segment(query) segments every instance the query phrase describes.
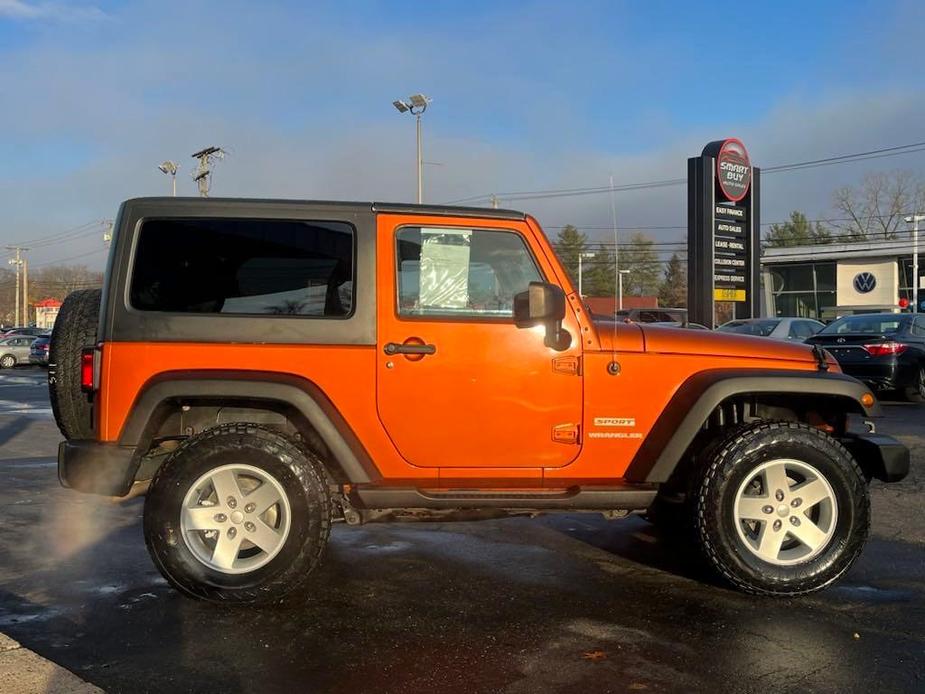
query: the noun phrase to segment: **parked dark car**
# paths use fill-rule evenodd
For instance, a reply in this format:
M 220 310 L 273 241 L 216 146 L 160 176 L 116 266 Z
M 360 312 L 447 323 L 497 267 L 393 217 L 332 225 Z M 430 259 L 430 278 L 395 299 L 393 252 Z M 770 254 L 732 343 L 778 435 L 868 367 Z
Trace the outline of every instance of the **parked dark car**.
M 50 336 L 36 338 L 31 346 L 29 356 L 29 362 L 33 364 L 38 364 L 44 366 L 48 366 L 50 343 Z
M 910 401 L 925 402 L 925 315 L 911 314 L 882 313 L 847 316 L 834 321 L 805 342 L 819 345 L 830 352 L 838 361 L 844 372 L 865 382 L 877 391 L 895 391 Z

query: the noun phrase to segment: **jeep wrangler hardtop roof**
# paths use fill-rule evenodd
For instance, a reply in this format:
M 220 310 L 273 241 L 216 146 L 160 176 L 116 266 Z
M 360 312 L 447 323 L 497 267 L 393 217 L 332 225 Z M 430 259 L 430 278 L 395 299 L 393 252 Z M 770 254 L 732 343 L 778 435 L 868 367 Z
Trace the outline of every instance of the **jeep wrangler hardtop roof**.
M 395 214 L 415 214 L 439 216 L 473 217 L 521 221 L 526 219 L 526 213 L 513 210 L 465 206 L 378 202 L 298 199 L 169 197 L 140 197 L 127 200 L 124 204 L 129 205 L 137 203 L 151 204 L 174 208 L 188 206 L 216 206 L 242 204 L 247 205 L 305 205 L 336 208 L 341 211 L 353 209 L 353 211 Z

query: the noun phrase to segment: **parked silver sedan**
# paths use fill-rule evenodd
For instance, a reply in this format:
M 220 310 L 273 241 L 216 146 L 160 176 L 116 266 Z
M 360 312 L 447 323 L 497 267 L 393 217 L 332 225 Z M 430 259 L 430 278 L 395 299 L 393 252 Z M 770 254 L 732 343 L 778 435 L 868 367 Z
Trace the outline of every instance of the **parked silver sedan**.
M 0 339 L 0 368 L 5 369 L 13 368 L 17 365 L 30 363 L 30 349 L 32 344 L 36 337 L 24 335 L 17 335 L 10 337 Z
M 774 339 L 803 341 L 819 332 L 825 325 L 813 319 L 797 317 L 769 317 L 767 318 L 743 319 L 732 320 L 718 327 L 717 331 L 767 337 Z

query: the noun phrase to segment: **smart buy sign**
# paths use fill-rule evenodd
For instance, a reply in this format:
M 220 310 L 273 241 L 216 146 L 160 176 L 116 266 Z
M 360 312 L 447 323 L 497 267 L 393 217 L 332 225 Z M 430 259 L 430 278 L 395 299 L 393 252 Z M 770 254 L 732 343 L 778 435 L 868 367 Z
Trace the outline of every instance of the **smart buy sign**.
M 716 177 L 721 192 L 729 202 L 739 202 L 747 195 L 751 181 L 751 167 L 747 151 L 741 141 L 734 138 L 730 138 L 723 141 L 716 158 Z

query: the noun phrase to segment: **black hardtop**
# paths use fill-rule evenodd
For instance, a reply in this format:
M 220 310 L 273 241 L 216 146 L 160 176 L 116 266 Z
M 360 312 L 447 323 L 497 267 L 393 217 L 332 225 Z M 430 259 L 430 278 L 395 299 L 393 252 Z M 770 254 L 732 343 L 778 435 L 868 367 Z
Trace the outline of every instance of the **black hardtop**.
M 283 208 L 295 206 L 307 206 L 327 208 L 343 212 L 403 214 L 413 214 L 437 216 L 475 217 L 493 219 L 523 221 L 526 217 L 525 213 L 519 211 L 479 207 L 404 203 L 345 201 L 248 198 L 150 197 L 131 198 L 125 201 L 125 206 L 141 205 L 160 208 L 181 213 L 194 210 L 231 208 L 242 205 L 252 206 L 256 205 Z

